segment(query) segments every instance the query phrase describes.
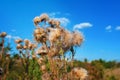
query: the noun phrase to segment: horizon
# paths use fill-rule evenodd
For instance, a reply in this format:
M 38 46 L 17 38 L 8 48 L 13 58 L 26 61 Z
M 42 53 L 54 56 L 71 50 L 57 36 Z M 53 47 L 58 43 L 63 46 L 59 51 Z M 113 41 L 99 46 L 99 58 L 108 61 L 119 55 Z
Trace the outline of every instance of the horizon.
M 14 51 L 15 49 L 14 39 L 18 38 L 27 39 L 25 38 L 32 40 L 33 42 L 33 37 L 32 35 L 33 31 L 35 28 L 33 21 L 34 17 L 37 16 L 38 16 L 43 13 L 47 13 L 51 18 L 56 18 L 54 19 L 60 20 L 62 26 L 66 29 L 71 30 L 69 31 L 79 30 L 84 36 L 84 41 L 80 47 L 75 48 L 76 52 L 75 59 L 79 60 L 83 60 L 86 58 L 91 61 L 91 60 L 100 59 L 100 58 L 106 60 L 115 60 L 120 61 L 120 57 L 119 59 L 120 53 L 120 21 L 120 15 L 119 17 L 120 11 L 120 4 L 119 6 L 120 1 L 118 0 L 111 1 L 105 0 L 107 1 L 101 0 L 97 1 L 91 0 L 93 1 L 84 0 L 78 1 L 80 0 L 72 1 L 67 0 L 65 1 L 61 0 L 61 1 L 56 0 L 50 1 L 43 1 L 35 0 L 37 1 L 29 0 L 25 0 L 27 1 L 22 0 L 18 1 L 14 0 L 8 1 L 10 0 L 3 0 L 5 1 L 0 1 L 0 9 L 1 13 L 0 18 L 0 32 L 4 31 L 7 32 L 9 40 L 7 39 L 11 44 L 11 48 L 12 46 Z

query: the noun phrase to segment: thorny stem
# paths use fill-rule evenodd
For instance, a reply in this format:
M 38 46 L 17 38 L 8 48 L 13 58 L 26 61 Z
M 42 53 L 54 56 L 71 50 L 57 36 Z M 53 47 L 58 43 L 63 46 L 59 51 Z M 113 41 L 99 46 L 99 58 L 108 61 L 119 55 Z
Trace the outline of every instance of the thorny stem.
M 21 60 L 24 67 L 25 68 L 25 75 L 26 75 L 26 79 L 29 71 L 28 70 L 29 69 L 29 57 L 30 57 L 29 51 L 28 50 L 26 50 L 26 54 L 28 55 L 25 57 L 25 55 L 23 54 L 22 50 L 19 50 L 19 52 L 21 54 Z M 24 62 L 24 59 L 23 58 L 26 58 Z M 26 57 L 27 57 L 27 58 Z
M 9 61 L 9 57 L 5 57 L 8 58 L 8 60 L 6 60 L 6 68 L 4 72 L 5 72 L 4 76 L 4 80 L 6 80 L 7 76 L 9 73 L 9 65 L 10 61 Z
M 1 56 L 1 60 L 4 55 L 4 38 L 2 38 L 2 45 Z
M 21 56 L 22 65 L 24 66 L 25 69 L 25 62 L 23 58 L 25 58 L 25 57 L 22 51 L 20 49 L 19 52 Z
M 72 56 L 71 67 L 73 67 L 73 64 L 75 52 L 73 46 L 70 48 L 71 53 L 72 51 Z
M 28 50 L 26 50 L 27 57 L 26 62 L 26 67 L 25 71 L 26 69 L 26 74 L 28 74 L 28 70 L 29 64 L 29 59 L 30 55 Z
M 70 50 L 72 53 L 72 62 L 74 60 L 74 56 L 75 54 L 73 46 L 72 46 Z
M 28 72 L 29 62 L 29 56 L 28 55 L 29 53 L 26 49 L 27 59 L 23 59 L 26 58 L 22 51 L 23 50 L 19 50 L 19 52 L 21 55 L 21 60 L 23 65 L 25 69 L 25 78 L 26 80 L 28 78 L 27 74 L 28 76 Z M 25 60 L 25 61 L 24 62 L 24 60 Z
M 2 38 L 2 45 L 1 56 L 1 60 L 4 59 L 5 58 L 4 51 L 4 38 Z M 6 80 L 6 74 L 7 76 L 6 72 L 8 71 L 6 71 L 3 77 L 4 79 L 5 80 Z M 0 79 L 2 80 L 2 76 L 0 76 Z M 3 60 L 3 61 L 4 61 L 5 60 Z
M 35 60 L 34 59 L 32 60 L 34 63 L 32 65 L 32 75 L 35 74 L 33 72 L 35 68 L 34 67 L 36 66 L 34 66 Z M 33 80 L 34 76 L 32 76 L 32 78 Z
M 0 80 L 2 80 L 2 76 L 0 74 Z

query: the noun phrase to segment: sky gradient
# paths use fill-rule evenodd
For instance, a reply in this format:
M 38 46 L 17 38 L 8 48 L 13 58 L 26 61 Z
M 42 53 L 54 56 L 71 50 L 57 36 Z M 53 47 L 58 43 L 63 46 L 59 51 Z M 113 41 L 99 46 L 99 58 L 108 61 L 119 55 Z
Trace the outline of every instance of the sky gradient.
M 75 58 L 83 60 L 82 59 L 86 58 L 90 60 L 98 59 L 101 58 L 107 60 L 119 60 L 120 62 L 120 1 L 118 0 L 0 0 L 0 32 L 5 31 L 10 35 L 8 36 L 6 36 L 11 38 L 10 42 L 12 43 L 11 47 L 15 47 L 14 43 L 14 39 L 19 37 L 24 39 L 27 38 L 33 40 L 33 36 L 32 35 L 34 29 L 33 18 L 36 16 L 38 16 L 42 13 L 48 13 L 50 17 L 55 18 L 61 21 L 62 25 L 63 26 L 67 29 L 72 31 L 75 29 L 81 31 L 83 34 L 85 39 L 81 47 L 76 48 L 76 54 Z

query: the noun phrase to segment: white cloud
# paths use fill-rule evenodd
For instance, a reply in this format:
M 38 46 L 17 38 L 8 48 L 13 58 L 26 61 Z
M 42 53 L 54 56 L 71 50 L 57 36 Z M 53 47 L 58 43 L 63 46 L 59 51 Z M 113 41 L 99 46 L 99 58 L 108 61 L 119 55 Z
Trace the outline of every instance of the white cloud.
M 8 41 L 11 42 L 11 39 L 17 40 L 15 39 L 20 39 L 20 37 L 18 36 L 7 35 L 6 38 L 8 38 Z
M 57 16 L 56 15 L 62 14 L 59 12 L 51 12 L 53 13 L 48 13 L 49 16 L 53 18 Z
M 13 37 L 10 35 L 8 35 L 5 37 L 11 39 Z
M 111 32 L 112 31 L 112 27 L 113 26 L 109 25 L 105 28 L 106 31 Z
M 112 26 L 111 28 L 111 25 L 108 26 L 104 29 L 108 30 L 111 30 Z
M 88 28 L 94 26 L 92 24 L 88 22 L 83 22 L 85 23 L 82 23 L 74 25 L 73 29 L 74 28 L 75 29 L 79 29 Z
M 13 32 L 16 32 L 16 30 L 14 29 L 10 30 Z
M 49 16 L 53 18 L 57 16 L 63 15 L 66 16 L 70 16 L 71 14 L 70 13 L 66 13 L 56 12 L 51 12 L 53 13 L 48 13 Z
M 11 39 L 20 39 L 20 37 L 18 36 L 7 35 L 6 38 Z
M 120 26 L 118 26 L 114 29 L 116 30 L 120 30 Z
M 13 39 L 20 39 L 20 37 L 18 36 L 13 36 Z

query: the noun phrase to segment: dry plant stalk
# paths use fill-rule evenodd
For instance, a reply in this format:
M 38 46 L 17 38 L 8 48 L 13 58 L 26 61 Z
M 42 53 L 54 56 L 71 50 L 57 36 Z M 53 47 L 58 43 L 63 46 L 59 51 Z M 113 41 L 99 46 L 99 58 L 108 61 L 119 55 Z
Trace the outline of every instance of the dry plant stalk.
M 42 43 L 42 46 L 38 49 L 36 50 L 36 54 L 40 55 L 41 58 L 38 59 L 38 62 L 41 67 L 40 69 L 45 72 L 44 73 L 43 76 L 42 76 L 42 80 L 46 79 L 44 78 L 43 77 L 46 76 L 51 77 L 48 80 L 52 79 L 55 80 L 63 79 L 63 75 L 65 80 L 69 79 L 68 78 L 67 71 L 67 61 L 65 61 L 65 57 L 64 55 L 67 51 L 71 51 L 72 53 L 72 61 L 75 53 L 74 50 L 74 48 L 72 47 L 76 46 L 80 46 L 83 41 L 83 37 L 81 33 L 77 31 L 75 31 L 71 32 L 65 29 L 60 26 L 60 21 L 54 20 L 55 19 L 50 19 L 48 15 L 46 14 L 41 14 L 41 15 L 34 18 L 34 21 L 33 21 L 36 27 L 36 29 L 34 31 L 34 38 L 37 43 Z M 50 72 L 52 73 L 48 73 L 49 71 L 46 71 L 46 67 L 45 64 L 46 66 L 45 60 L 47 57 L 48 63 L 46 64 L 49 64 L 49 68 Z M 77 77 L 78 75 L 80 79 L 83 79 L 83 77 L 82 77 L 77 74 L 76 75 Z M 46 22 L 49 27 L 45 28 L 43 27 L 46 26 Z M 41 24 L 43 21 L 45 24 Z M 80 71 L 78 72 L 82 74 Z M 67 75 L 64 75 L 65 73 Z M 52 77 L 49 76 L 52 75 Z M 72 72 L 74 72 L 73 70 Z M 58 59 L 60 60 L 57 60 Z
M 42 79 L 43 80 L 74 80 L 78 79 L 83 80 L 87 77 L 87 72 L 85 69 L 81 68 L 74 68 L 73 63 L 75 51 L 74 53 L 74 46 L 80 46 L 83 41 L 83 37 L 81 33 L 77 31 L 75 31 L 71 32 L 65 29 L 60 26 L 60 21 L 52 19 L 50 19 L 48 15 L 45 13 L 39 16 L 35 17 L 33 21 L 36 27 L 33 34 L 35 42 L 33 44 L 30 40 L 26 39 L 25 40 L 19 39 L 15 40 L 16 46 L 16 48 L 19 52 L 20 57 L 16 62 L 24 67 L 25 71 L 23 73 L 25 77 L 25 80 L 30 80 L 29 73 L 30 60 L 37 61 L 40 67 L 39 68 L 41 69 L 39 69 L 42 73 L 41 77 Z M 0 60 L 6 61 L 6 69 L 4 70 L 4 74 L 3 79 L 6 80 L 7 75 L 9 74 L 10 56 L 8 55 L 7 54 L 4 59 L 3 56 L 5 55 L 4 53 L 4 39 L 7 34 L 6 32 L 2 32 L 1 34 L 0 32 L 0 37 L 2 40 L 2 42 L 0 42 L 0 47 L 2 48 L 0 54 Z M 71 51 L 72 59 L 68 62 L 65 55 L 67 51 Z M 68 66 L 69 67 L 71 68 L 69 72 L 68 70 Z M 45 26 L 49 26 L 47 28 L 43 27 Z M 73 64 L 69 64 L 70 61 Z M 69 76 L 73 76 L 74 77 L 69 77 Z M 0 77 L 1 79 L 1 75 Z
M 0 32 L 0 38 L 2 41 L 0 43 L 1 44 L 0 47 L 1 49 L 0 54 L 0 58 L 1 64 L 0 62 L 1 66 L 0 67 L 3 67 L 1 68 L 0 79 L 2 79 L 6 80 L 6 78 L 9 73 L 9 62 L 10 64 L 9 56 L 10 58 L 9 54 L 5 53 L 4 47 L 5 49 L 4 45 L 5 41 L 5 36 L 6 38 L 7 34 L 6 32 L 2 32 L 1 34 Z M 4 71 L 3 79 L 1 76 L 3 73 Z M 4 68 L 5 67 L 7 68 Z
M 20 58 L 24 66 L 25 64 L 26 69 L 26 73 L 28 76 L 28 69 L 30 56 L 33 60 L 37 60 L 38 63 L 40 67 L 40 71 L 42 72 L 42 77 L 41 75 L 42 80 L 74 80 L 78 79 L 83 80 L 85 79 L 87 75 L 87 70 L 85 73 L 85 70 L 81 68 L 80 69 L 76 68 L 73 68 L 73 64 L 67 64 L 69 63 L 66 59 L 65 55 L 67 51 L 71 51 L 72 53 L 72 58 L 70 62 L 73 63 L 75 51 L 74 53 L 74 46 L 80 46 L 83 41 L 83 36 L 80 32 L 76 31 L 71 32 L 65 29 L 60 26 L 60 21 L 49 18 L 49 16 L 45 13 L 38 16 L 36 16 L 33 20 L 34 24 L 36 27 L 33 34 L 34 35 L 34 39 L 36 43 L 31 43 L 29 40 L 25 39 L 26 40 L 19 39 L 15 41 L 17 45 L 17 47 L 16 47 L 20 52 L 23 57 L 27 59 L 24 59 Z M 69 65 L 71 68 L 71 72 L 68 72 L 67 68 L 68 68 Z M 32 51 L 33 51 L 34 49 L 34 54 L 29 53 Z M 69 76 L 73 76 L 75 77 L 70 77 L 69 79 Z M 37 45 L 40 45 L 38 48 Z M 25 54 L 22 53 L 25 51 Z M 46 28 L 43 26 L 47 26 Z M 39 56 L 39 57 L 37 56 L 38 54 Z

